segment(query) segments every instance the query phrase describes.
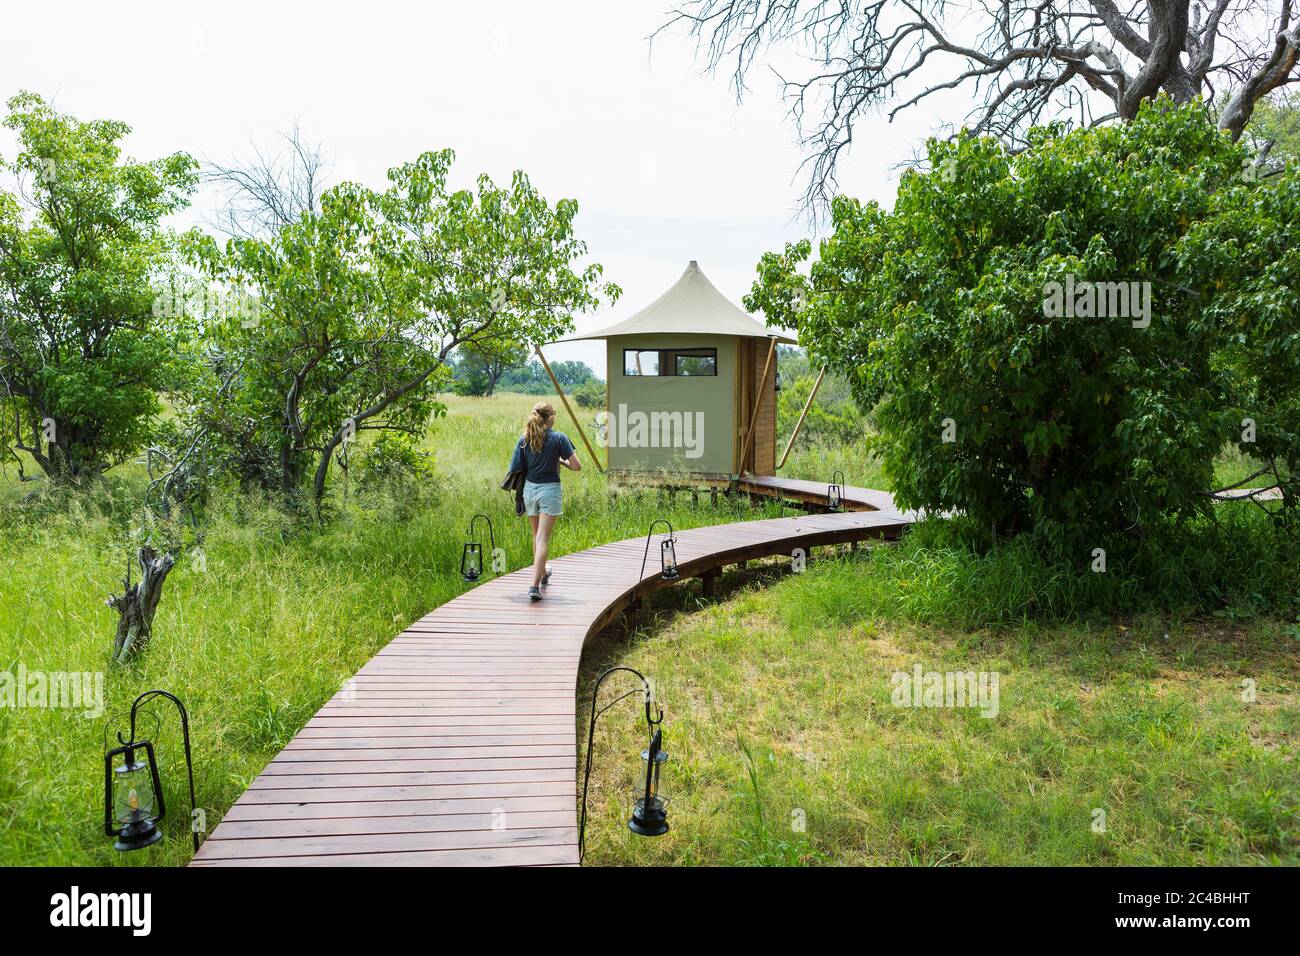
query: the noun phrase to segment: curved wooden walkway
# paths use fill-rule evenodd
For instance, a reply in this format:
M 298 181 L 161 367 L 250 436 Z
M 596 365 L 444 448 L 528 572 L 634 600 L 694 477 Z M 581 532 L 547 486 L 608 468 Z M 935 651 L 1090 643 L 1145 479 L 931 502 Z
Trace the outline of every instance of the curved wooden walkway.
M 451 865 L 577 865 L 577 806 L 576 681 L 583 644 L 638 598 L 668 585 L 660 580 L 657 547 L 653 542 L 644 579 L 639 579 L 646 538 L 638 537 L 553 559 L 554 580 L 544 601 L 533 605 L 526 597 L 530 568 L 482 583 L 415 622 L 359 670 L 249 786 L 194 857 L 191 865 Z M 869 489 L 845 488 L 845 505 L 857 511 L 739 522 L 676 532 L 680 578 L 703 577 L 708 591 L 725 565 L 826 545 L 899 535 L 914 517 L 895 510 L 890 495 Z M 742 490 L 812 502 L 825 499 L 825 485 L 755 477 L 742 482 Z

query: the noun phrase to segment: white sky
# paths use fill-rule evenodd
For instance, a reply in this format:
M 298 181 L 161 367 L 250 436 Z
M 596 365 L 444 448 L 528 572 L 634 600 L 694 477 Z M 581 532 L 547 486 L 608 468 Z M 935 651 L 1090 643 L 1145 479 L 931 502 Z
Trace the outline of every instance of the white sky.
M 649 41 L 671 0 L 478 0 L 472 3 L 310 3 L 116 3 L 68 1 L 6 5 L 0 42 L 0 100 L 28 88 L 80 118 L 119 118 L 134 127 L 126 151 L 141 159 L 185 149 L 197 158 L 227 161 L 249 155 L 251 142 L 267 145 L 298 118 L 308 138 L 321 141 L 334 159 L 331 182 L 349 178 L 382 188 L 386 170 L 427 150 L 449 146 L 458 152 L 453 177 L 466 185 L 481 171 L 504 183 L 520 167 L 550 200 L 572 196 L 581 203 L 577 231 L 625 294 L 615 309 L 578 319 L 579 331 L 591 330 L 627 316 L 665 291 L 692 259 L 735 302 L 749 289 L 760 254 L 806 234 L 807 225 L 793 218 L 802 183 L 796 176 L 801 155 L 774 76 L 755 71 L 744 103 L 737 105 L 726 75 L 705 75 L 693 41 L 680 31 Z M 936 99 L 933 110 L 907 111 L 891 126 L 882 117 L 860 127 L 840 184 L 845 193 L 891 203 L 900 162 L 910 158 L 925 135 L 954 118 L 951 101 Z M 548 359 L 581 359 L 605 375 L 602 342 L 550 346 Z M 12 155 L 12 136 L 2 130 L 0 152 Z M 199 197 L 191 219 L 200 218 L 211 197 Z

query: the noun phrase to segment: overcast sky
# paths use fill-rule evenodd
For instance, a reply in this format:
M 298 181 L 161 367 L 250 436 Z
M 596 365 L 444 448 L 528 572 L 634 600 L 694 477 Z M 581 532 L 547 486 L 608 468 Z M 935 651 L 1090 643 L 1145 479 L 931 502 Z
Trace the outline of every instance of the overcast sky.
M 251 143 L 268 144 L 295 121 L 332 156 L 331 183 L 348 178 L 381 188 L 386 170 L 427 150 L 451 146 L 458 154 L 453 176 L 461 186 L 483 171 L 501 183 L 522 167 L 547 198 L 574 197 L 582 207 L 576 230 L 625 295 L 613 310 L 578 320 L 583 332 L 626 317 L 665 291 L 693 258 L 723 292 L 737 302 L 750 286 L 760 253 L 807 234 L 807 223 L 794 218 L 801 185 L 797 173 L 801 155 L 775 79 L 756 71 L 746 98 L 738 105 L 726 75 L 707 75 L 692 40 L 680 31 L 648 39 L 665 18 L 669 0 L 481 1 L 470 3 L 244 3 L 207 4 L 64 2 L 7 4 L 0 42 L 0 95 L 32 89 L 79 118 L 121 118 L 134 128 L 126 150 L 141 159 L 185 149 L 199 159 L 227 161 L 248 155 Z M 942 120 L 934 111 L 911 111 L 891 125 L 878 118 L 860 129 L 840 182 L 844 193 L 891 203 L 899 165 Z M 550 346 L 548 358 L 580 358 L 605 375 L 601 343 Z M 199 197 L 190 218 L 203 218 L 209 197 Z M 12 140 L 4 130 L 0 151 L 12 156 Z

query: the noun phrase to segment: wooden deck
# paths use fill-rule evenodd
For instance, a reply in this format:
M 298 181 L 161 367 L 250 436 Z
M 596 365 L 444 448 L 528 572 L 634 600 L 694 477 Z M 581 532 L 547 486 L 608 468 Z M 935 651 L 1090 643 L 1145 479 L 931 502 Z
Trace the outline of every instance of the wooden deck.
M 740 479 L 738 485 L 740 490 L 749 494 L 780 498 L 797 503 L 814 506 L 825 506 L 829 484 L 795 479 L 746 475 Z M 842 508 L 847 511 L 894 510 L 894 501 L 889 493 L 877 490 L 845 485 L 841 488 Z
M 658 546 L 653 542 L 644 579 L 639 577 L 646 539 L 641 536 L 553 559 L 554 579 L 544 602 L 528 602 L 529 568 L 488 580 L 412 624 L 358 671 L 250 785 L 195 855 L 191 865 L 400 866 L 577 865 L 577 805 L 576 682 L 583 644 L 638 598 L 660 588 Z M 708 588 L 725 565 L 819 546 L 899 535 L 912 521 L 882 492 L 853 488 L 844 491 L 851 512 L 748 521 L 677 532 L 680 578 L 703 577 Z M 771 478 L 746 479 L 741 489 L 813 502 L 826 486 Z

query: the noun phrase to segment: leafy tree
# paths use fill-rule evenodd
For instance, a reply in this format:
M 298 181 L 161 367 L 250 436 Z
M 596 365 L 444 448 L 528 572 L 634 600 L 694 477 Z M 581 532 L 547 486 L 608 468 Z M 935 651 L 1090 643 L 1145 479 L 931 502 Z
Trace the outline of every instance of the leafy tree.
M 501 389 L 529 394 L 546 394 L 553 390 L 553 386 L 546 374 L 539 361 L 534 359 L 522 367 L 506 370 L 498 384 Z
M 251 469 L 240 475 L 245 482 L 273 488 L 290 499 L 298 494 L 312 468 L 319 467 L 324 443 L 358 410 L 388 400 L 375 416 L 396 404 L 390 414 L 374 421 L 356 421 L 344 437 L 351 442 L 361 427 L 418 429 L 430 412 L 431 390 L 421 388 L 428 374 L 414 381 L 427 366 L 421 345 L 408 333 L 416 317 L 415 303 L 403 293 L 405 278 L 381 246 L 371 241 L 376 227 L 369 194 L 358 187 L 342 186 L 324 195 L 319 213 L 306 213 L 268 239 L 236 238 L 221 251 L 210 241 L 198 250 L 214 276 L 235 286 L 256 288 L 262 310 L 255 323 L 229 322 L 214 334 L 227 362 L 238 361 L 240 384 L 231 394 L 232 403 L 203 411 L 212 426 L 254 424 L 251 434 L 226 433 L 235 455 Z
M 579 384 L 573 391 L 574 399 L 579 406 L 585 408 L 597 408 L 602 409 L 606 407 L 608 396 L 606 384 L 598 379 L 592 377 Z
M 492 395 L 502 377 L 508 369 L 524 367 L 527 363 L 529 351 L 517 343 L 507 341 L 499 343 L 491 342 L 484 346 L 469 346 L 460 348 L 455 366 L 456 390 L 458 394 L 486 397 Z
M 459 395 L 478 397 L 486 397 L 493 389 L 493 383 L 489 376 L 487 363 L 481 354 L 468 350 L 462 350 L 454 359 L 453 371 L 454 379 L 452 390 Z
M 1259 164 L 1275 172 L 1287 164 L 1300 163 L 1300 94 L 1294 93 L 1287 95 L 1280 95 L 1259 101 L 1249 126 L 1246 131 L 1248 141 L 1257 154 Z
M 824 378 L 816 399 L 809 408 L 797 440 L 798 444 L 805 447 L 819 440 L 841 445 L 851 445 L 864 439 L 867 434 L 867 421 L 848 393 L 847 384 L 841 376 L 828 374 Z M 816 382 L 816 375 L 805 374 L 792 377 L 782 388 L 778 396 L 778 434 L 791 435 Z
M 36 94 L 22 93 L 9 100 L 5 125 L 16 132 L 20 152 L 0 165 L 17 182 L 16 192 L 0 191 L 0 411 L 5 423 L 0 432 L 0 451 L 28 454 L 48 477 L 59 482 L 79 482 L 129 458 L 147 442 L 157 427 L 158 395 L 180 385 L 186 372 L 182 330 L 173 317 L 155 315 L 154 281 L 174 268 L 174 238 L 161 224 L 164 217 L 186 206 L 196 183 L 196 163 L 183 153 L 145 163 L 122 158 L 120 144 L 131 128 L 118 121 L 84 121 L 59 113 Z
M 574 360 L 568 361 L 551 362 L 551 368 L 553 373 L 562 386 L 569 387 L 574 387 L 591 380 L 595 377 L 593 370 L 584 362 Z
M 504 369 L 495 387 L 504 390 L 538 395 L 551 394 L 554 390 L 554 385 L 539 361 L 533 360 Z M 551 362 L 553 373 L 566 389 L 576 389 L 584 384 L 595 382 L 603 387 L 603 383 L 589 366 L 580 361 Z M 473 367 L 466 367 L 465 374 L 470 374 Z
M 618 287 L 600 282 L 600 265 L 574 270 L 587 248 L 571 231 L 578 205 L 569 199 L 550 205 L 519 171 L 504 188 L 481 176 L 475 190 L 450 191 L 446 182 L 454 154 L 441 150 L 389 171 L 390 188 L 380 194 L 348 182 L 324 193 L 318 212 L 308 210 L 268 239 L 236 237 L 222 250 L 209 241 L 198 252 L 213 278 L 257 290 L 263 311 L 252 327 L 227 325 L 221 338 L 224 364 L 238 366 L 240 382 L 228 404 L 214 411 L 211 424 L 227 439 L 228 453 L 250 466 L 243 480 L 275 488 L 291 499 L 307 484 L 316 503 L 324 496 L 331 462 L 361 431 L 385 430 L 417 435 L 441 408 L 434 395 L 450 379 L 452 355 L 459 349 L 492 350 L 504 342 L 540 342 L 571 330 L 573 313 L 595 307 L 601 294 L 617 297 Z
M 834 229 L 807 278 L 797 268 L 812 252 L 807 240 L 763 256 L 747 306 L 797 330 L 814 355 L 848 376 L 860 406 L 873 409 L 880 431 L 875 443 L 902 504 L 938 511 L 961 509 L 995 534 L 1028 530 L 1071 544 L 1207 510 L 1215 455 L 1227 441 L 1255 441 L 1242 447 L 1273 460 L 1278 478 L 1294 473 L 1300 448 L 1297 394 L 1300 384 L 1299 182 L 1294 172 L 1262 181 L 1242 174 L 1250 158 L 1193 106 L 1176 109 L 1159 102 L 1130 124 L 1067 133 L 1059 126 L 1033 132 L 1029 149 L 1016 153 L 992 139 L 964 135 L 955 142 L 928 144 L 933 174 L 905 173 L 892 211 L 840 197 L 832 206 Z M 1246 436 L 1244 418 L 1254 418 L 1257 435 Z

